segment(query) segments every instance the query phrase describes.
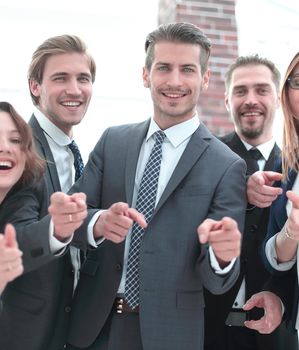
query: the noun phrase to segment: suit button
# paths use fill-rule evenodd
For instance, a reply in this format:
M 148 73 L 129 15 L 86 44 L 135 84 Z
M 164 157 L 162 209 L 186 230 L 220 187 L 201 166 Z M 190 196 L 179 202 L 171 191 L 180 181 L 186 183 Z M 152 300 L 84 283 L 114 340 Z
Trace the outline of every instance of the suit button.
M 66 306 L 65 309 L 66 314 L 67 313 L 71 312 L 71 307 L 70 306 Z
M 254 224 L 252 226 L 251 224 L 250 231 L 251 232 L 255 232 L 257 230 L 258 226 Z
M 116 263 L 116 270 L 118 271 L 122 270 L 122 264 L 118 263 L 117 265 Z

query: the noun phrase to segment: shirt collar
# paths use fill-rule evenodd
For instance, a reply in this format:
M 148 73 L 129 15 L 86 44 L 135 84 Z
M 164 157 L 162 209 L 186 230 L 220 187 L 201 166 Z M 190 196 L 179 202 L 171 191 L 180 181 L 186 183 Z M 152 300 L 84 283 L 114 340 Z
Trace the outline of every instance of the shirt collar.
M 264 143 L 254 147 L 243 140 L 241 138 L 241 140 L 248 151 L 249 150 L 252 148 L 257 148 L 261 153 L 263 157 L 266 161 L 268 160 L 272 150 L 275 144 L 275 142 L 274 138 L 271 138 L 270 140 Z
M 69 144 L 72 141 L 68 135 L 67 135 L 53 123 L 37 108 L 35 108 L 34 113 L 35 116 L 41 127 L 48 136 L 54 140 L 57 144 L 61 146 L 65 146 Z
M 172 146 L 176 148 L 177 147 L 183 142 L 190 137 L 196 131 L 200 124 L 199 118 L 197 114 L 197 112 L 192 118 L 184 122 L 175 125 L 167 129 L 163 130 L 166 136 L 168 141 L 172 144 Z M 161 130 L 152 117 L 146 138 L 147 142 L 156 131 Z

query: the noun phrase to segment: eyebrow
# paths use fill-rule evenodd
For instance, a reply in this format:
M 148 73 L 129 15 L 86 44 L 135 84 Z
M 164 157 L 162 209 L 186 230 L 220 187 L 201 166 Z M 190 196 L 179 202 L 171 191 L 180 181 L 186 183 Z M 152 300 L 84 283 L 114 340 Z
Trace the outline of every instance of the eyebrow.
M 258 84 L 253 84 L 253 87 L 270 87 L 271 85 L 267 83 L 256 83 Z M 242 84 L 241 85 L 237 85 L 232 88 L 234 89 L 243 88 L 247 88 L 248 86 L 249 85 Z
M 65 72 L 55 72 L 57 73 L 53 73 L 51 76 L 51 77 L 62 76 L 66 76 L 70 75 L 69 73 Z M 81 77 L 83 76 L 91 78 L 91 74 L 89 73 L 81 72 L 77 75 Z
M 178 66 L 183 67 L 192 67 L 196 68 L 199 66 L 193 63 L 187 63 L 185 64 L 181 64 Z M 172 66 L 173 64 L 174 63 L 165 62 L 159 61 L 161 62 L 158 62 L 154 65 L 158 66 L 159 65 L 163 65 Z

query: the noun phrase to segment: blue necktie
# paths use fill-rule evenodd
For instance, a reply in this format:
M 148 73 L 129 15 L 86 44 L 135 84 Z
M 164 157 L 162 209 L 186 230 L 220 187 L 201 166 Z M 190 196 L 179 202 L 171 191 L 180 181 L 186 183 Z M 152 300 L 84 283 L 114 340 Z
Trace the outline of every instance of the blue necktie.
M 247 169 L 247 173 L 250 175 L 254 173 L 259 170 L 258 159 L 259 161 L 263 157 L 260 151 L 256 148 L 251 148 L 248 152 L 250 156 L 250 162 L 248 161 Z
M 84 168 L 84 164 L 78 147 L 74 140 L 68 145 L 68 146 L 72 152 L 74 157 L 75 176 L 75 181 L 77 181 L 80 177 L 82 174 Z
M 84 262 L 85 258 L 84 252 L 72 246 L 71 247 L 71 257 L 75 272 L 74 281 L 74 291 L 76 287 L 79 279 L 80 273 L 80 267 L 83 262 Z M 74 140 L 68 145 L 68 146 L 72 152 L 74 157 L 75 179 L 75 181 L 77 181 L 83 173 L 84 165 L 79 149 L 77 145 Z
M 144 215 L 145 219 L 149 223 L 155 208 L 156 197 L 162 156 L 162 145 L 166 135 L 160 130 L 154 133 L 155 143 L 145 168 L 140 185 L 137 197 L 136 206 L 136 210 Z M 135 222 L 133 225 L 132 230 L 128 261 L 125 288 L 125 299 L 131 308 L 136 308 L 139 304 L 139 254 L 142 238 L 145 230 L 142 228 Z

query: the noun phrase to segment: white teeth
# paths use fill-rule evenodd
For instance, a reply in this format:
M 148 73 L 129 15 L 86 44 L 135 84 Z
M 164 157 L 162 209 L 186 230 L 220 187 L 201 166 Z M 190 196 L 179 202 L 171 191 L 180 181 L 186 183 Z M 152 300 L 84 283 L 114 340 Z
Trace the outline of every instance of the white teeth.
M 258 112 L 248 112 L 243 114 L 246 116 L 258 116 L 262 113 Z
M 81 105 L 80 104 L 80 102 L 74 102 L 70 101 L 68 102 L 64 102 L 62 103 L 63 105 L 73 107 Z
M 2 167 L 11 168 L 12 166 L 12 162 L 10 161 L 0 161 L 0 167 Z
M 164 94 L 168 97 L 175 98 L 181 97 L 184 95 L 182 94 Z

